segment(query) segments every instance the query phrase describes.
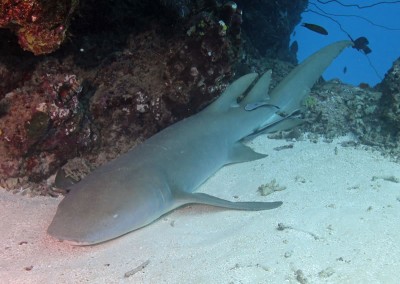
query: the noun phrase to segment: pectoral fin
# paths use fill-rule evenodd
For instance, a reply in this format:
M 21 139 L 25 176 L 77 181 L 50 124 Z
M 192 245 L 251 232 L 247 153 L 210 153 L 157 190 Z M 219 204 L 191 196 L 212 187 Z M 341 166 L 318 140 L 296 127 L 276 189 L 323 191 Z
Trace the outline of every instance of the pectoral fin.
M 280 201 L 276 202 L 234 202 L 226 200 L 213 196 L 203 193 L 179 193 L 179 206 L 186 204 L 202 204 L 219 207 L 237 210 L 257 211 L 264 210 L 274 209 L 283 204 Z

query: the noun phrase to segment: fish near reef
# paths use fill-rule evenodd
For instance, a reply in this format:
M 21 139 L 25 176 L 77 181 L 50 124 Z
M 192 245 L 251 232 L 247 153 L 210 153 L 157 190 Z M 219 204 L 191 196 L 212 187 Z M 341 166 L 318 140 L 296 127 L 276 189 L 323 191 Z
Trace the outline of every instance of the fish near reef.
M 353 48 L 354 48 L 360 51 L 361 50 L 366 54 L 368 54 L 372 52 L 372 51 L 368 46 L 369 42 L 367 38 L 365 37 L 360 37 L 353 41 Z
M 233 82 L 220 97 L 204 110 L 165 129 L 116 159 L 96 169 L 78 183 L 71 186 L 69 194 L 62 200 L 48 229 L 48 233 L 55 238 L 77 245 L 92 245 L 113 239 L 145 226 L 172 210 L 181 206 L 192 203 L 204 204 L 239 210 L 264 210 L 277 208 L 283 202 L 233 202 L 202 193 L 193 193 L 197 188 L 222 167 L 228 164 L 256 160 L 266 157 L 241 143 L 257 135 L 293 127 L 302 121 L 295 116 L 302 107 L 302 102 L 308 95 L 312 86 L 335 57 L 345 48 L 352 45 L 352 41 L 340 41 L 325 47 L 311 56 L 293 70 L 269 95 L 267 94 L 271 76 L 271 70 L 259 77 L 256 73 L 248 74 Z M 238 104 L 236 100 L 244 94 L 244 98 Z
M 307 23 L 303 23 L 302 26 L 305 27 L 310 30 L 323 35 L 328 35 L 328 31 L 324 28 L 321 26 L 315 24 Z

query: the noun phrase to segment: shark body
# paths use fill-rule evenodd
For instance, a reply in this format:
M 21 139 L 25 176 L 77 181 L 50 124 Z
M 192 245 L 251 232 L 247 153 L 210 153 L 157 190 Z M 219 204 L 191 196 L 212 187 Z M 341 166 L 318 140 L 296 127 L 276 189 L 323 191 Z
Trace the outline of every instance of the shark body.
M 110 240 L 147 225 L 173 209 L 189 203 L 197 203 L 242 210 L 263 210 L 277 208 L 283 202 L 232 202 L 202 193 L 193 193 L 199 186 L 222 167 L 228 164 L 255 160 L 266 157 L 242 144 L 243 140 L 259 134 L 289 128 L 299 123 L 294 114 L 301 108 L 302 102 L 315 82 L 335 57 L 346 47 L 351 45 L 351 41 L 342 41 L 327 46 L 314 54 L 297 67 L 267 96 L 271 74 L 270 70 L 259 78 L 257 73 L 248 74 L 233 82 L 218 99 L 202 111 L 163 130 L 116 159 L 96 169 L 81 181 L 70 188 L 70 193 L 60 202 L 55 216 L 48 229 L 48 233 L 58 239 L 78 245 L 91 245 Z M 238 96 L 247 95 L 237 104 Z

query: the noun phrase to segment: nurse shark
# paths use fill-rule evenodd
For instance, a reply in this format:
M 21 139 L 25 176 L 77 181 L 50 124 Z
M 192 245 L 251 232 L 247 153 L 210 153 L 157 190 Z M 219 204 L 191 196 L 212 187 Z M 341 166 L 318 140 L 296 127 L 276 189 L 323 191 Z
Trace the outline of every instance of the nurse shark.
M 330 64 L 341 52 L 345 47 L 352 46 L 352 41 L 339 41 L 323 48 L 311 56 L 299 65 L 268 94 L 271 70 L 260 76 L 255 73 L 248 74 L 238 79 L 228 86 L 221 96 L 203 110 L 166 128 L 114 160 L 96 169 L 81 181 L 71 186 L 70 191 L 60 203 L 56 213 L 48 229 L 48 234 L 58 239 L 76 245 L 93 245 L 113 239 L 145 226 L 172 210 L 187 204 L 195 203 L 240 210 L 264 210 L 277 208 L 283 202 L 233 202 L 203 193 L 194 193 L 197 188 L 222 167 L 229 164 L 257 160 L 267 156 L 256 152 L 242 143 L 246 140 L 261 134 L 290 128 L 302 122 L 298 115 L 302 108 L 302 102 L 308 95 L 312 86 Z

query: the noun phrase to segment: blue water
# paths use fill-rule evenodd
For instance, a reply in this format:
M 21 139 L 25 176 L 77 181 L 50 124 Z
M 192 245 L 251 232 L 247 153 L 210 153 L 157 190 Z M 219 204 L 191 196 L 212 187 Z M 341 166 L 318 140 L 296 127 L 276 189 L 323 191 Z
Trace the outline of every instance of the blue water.
M 323 75 L 326 80 L 337 78 L 343 82 L 355 85 L 362 83 L 367 83 L 372 86 L 380 82 L 393 63 L 400 55 L 400 23 L 399 19 L 400 11 L 400 1 L 392 1 L 392 4 L 384 4 L 375 6 L 370 8 L 344 7 L 335 2 L 326 4 L 322 4 L 315 0 L 310 0 L 308 10 L 302 14 L 302 22 L 312 23 L 320 25 L 328 30 L 329 34 L 326 36 L 311 31 L 299 25 L 292 34 L 291 41 L 297 40 L 299 47 L 297 55 L 299 62 L 322 47 L 337 40 L 348 39 L 347 35 L 342 31 L 337 23 L 326 16 L 328 16 L 339 22 L 343 29 L 355 39 L 361 36 L 367 37 L 370 43 L 369 46 L 372 50 L 368 57 L 364 54 L 353 49 L 348 49 L 339 57 L 334 62 Z M 369 5 L 380 1 L 355 1 L 341 0 L 343 4 L 359 3 L 359 5 Z M 325 12 L 336 15 L 322 16 Z M 338 15 L 349 15 L 347 16 L 336 16 Z M 346 66 L 347 71 L 343 72 Z

